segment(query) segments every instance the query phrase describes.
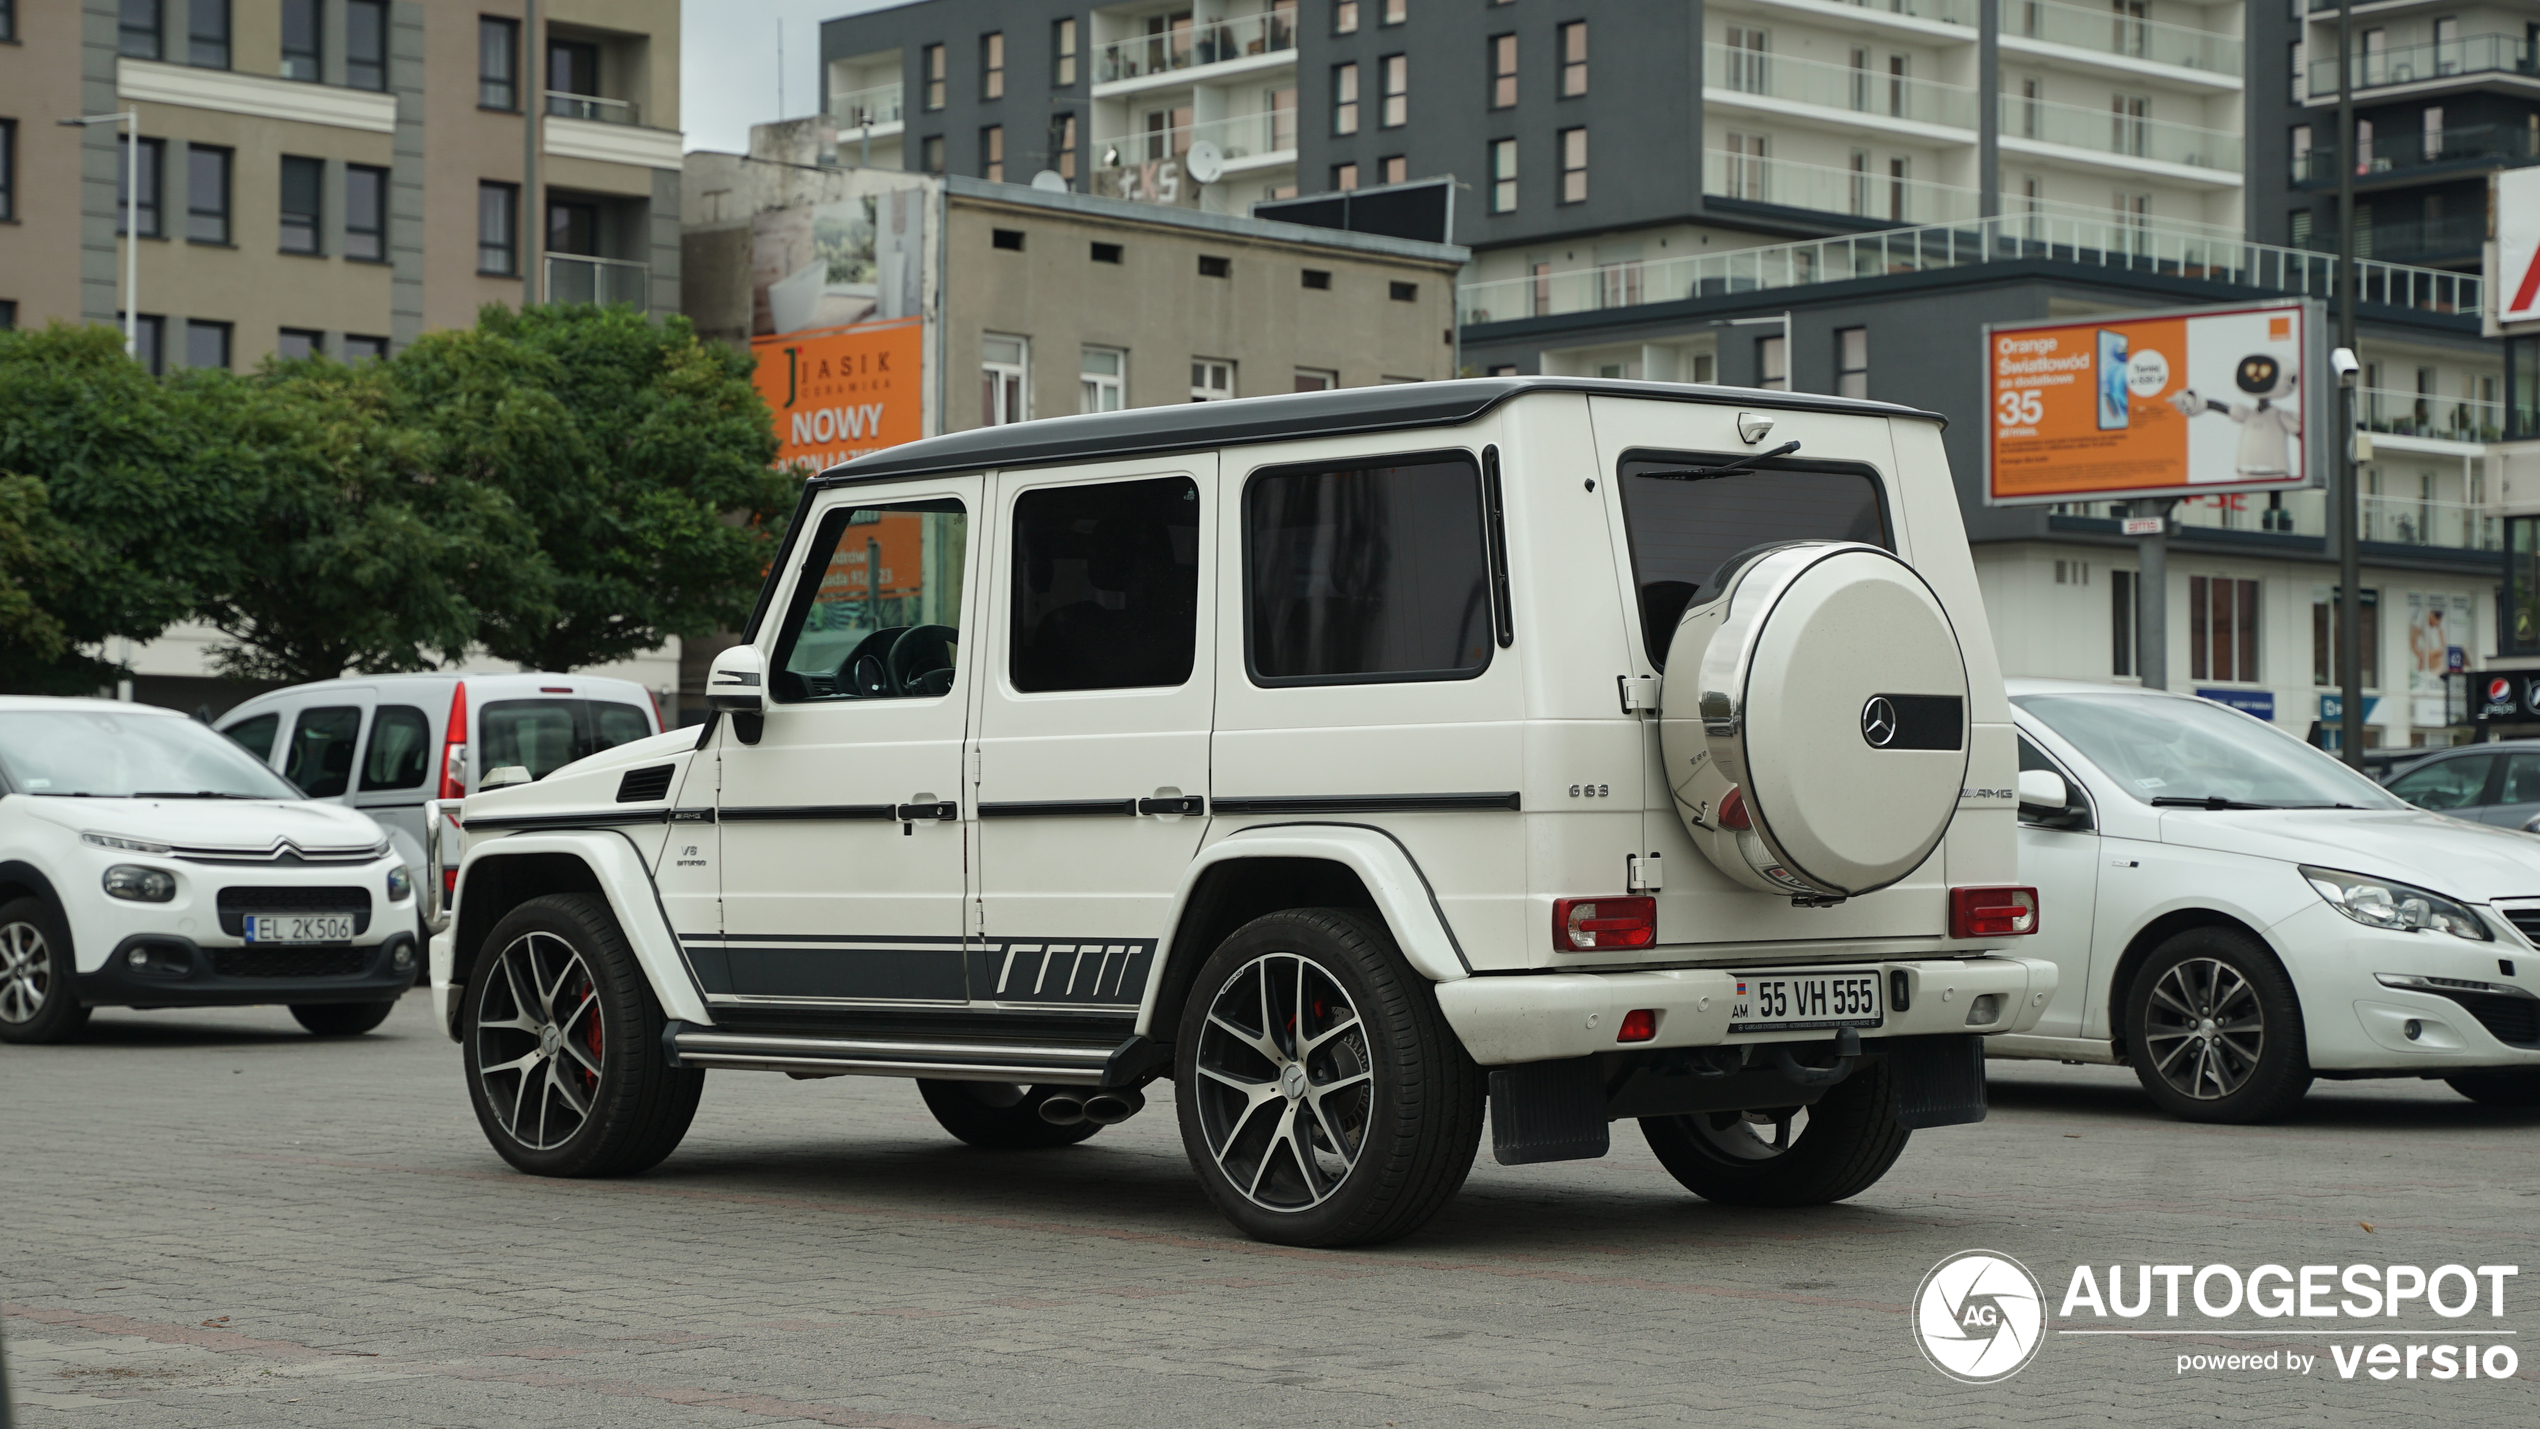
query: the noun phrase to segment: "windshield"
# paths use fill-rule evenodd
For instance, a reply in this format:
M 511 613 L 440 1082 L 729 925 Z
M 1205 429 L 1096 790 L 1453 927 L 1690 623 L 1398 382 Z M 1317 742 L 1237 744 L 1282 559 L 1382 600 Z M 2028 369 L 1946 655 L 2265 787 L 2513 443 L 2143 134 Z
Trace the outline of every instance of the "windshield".
M 211 797 L 299 800 L 300 792 L 228 738 L 195 721 L 166 714 L 110 712 L 84 708 L 0 713 L 0 768 L 13 792 L 44 796 L 138 797 Z
M 2147 804 L 2193 804 L 2211 800 L 2240 806 L 2394 808 L 2408 807 L 2361 774 L 2245 714 L 2205 700 L 2151 695 L 2022 695 L 2013 701 L 2066 739 L 2126 793 Z

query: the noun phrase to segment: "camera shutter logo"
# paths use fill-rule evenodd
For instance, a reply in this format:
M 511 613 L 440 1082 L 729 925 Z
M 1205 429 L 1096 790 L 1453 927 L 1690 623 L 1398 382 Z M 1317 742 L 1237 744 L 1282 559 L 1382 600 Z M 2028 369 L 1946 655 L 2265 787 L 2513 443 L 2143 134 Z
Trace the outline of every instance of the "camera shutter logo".
M 1898 714 L 1894 705 L 1886 696 L 1874 696 L 1864 705 L 1861 715 L 1861 726 L 1864 740 L 1873 748 L 1885 748 L 1895 739 L 1898 732 Z
M 2042 1284 L 2019 1261 L 1989 1250 L 1971 1250 L 1949 1257 L 1928 1273 L 1918 1288 L 1912 1307 L 1916 1340 L 1928 1360 L 1946 1376 L 1965 1383 L 1982 1384 L 2005 1380 L 2027 1366 L 2042 1345 L 2047 1301 Z

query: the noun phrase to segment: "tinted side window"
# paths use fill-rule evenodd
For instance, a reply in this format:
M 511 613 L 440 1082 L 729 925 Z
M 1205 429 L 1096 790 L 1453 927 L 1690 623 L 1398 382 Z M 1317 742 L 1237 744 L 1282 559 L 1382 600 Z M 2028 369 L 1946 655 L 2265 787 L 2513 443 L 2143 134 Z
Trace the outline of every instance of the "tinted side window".
M 492 701 L 484 707 L 479 720 L 479 777 L 496 769 L 514 765 L 525 767 L 536 780 L 581 756 L 576 716 L 582 701 L 558 699 Z
M 1336 683 L 1468 678 L 1486 669 L 1494 643 L 1480 469 L 1463 454 L 1435 454 L 1380 466 L 1275 469 L 1256 475 L 1246 489 L 1244 519 L 1247 644 L 1252 675 L 1257 683 Z
M 1662 669 L 1677 623 L 1688 604 L 1710 597 L 1732 559 L 1753 547 L 1801 539 L 1853 540 L 1893 549 L 1879 479 L 1867 469 L 1814 470 L 1779 467 L 1705 480 L 1672 480 L 1645 473 L 1686 470 L 1734 459 L 1725 456 L 1635 451 L 1620 462 L 1621 494 L 1641 608 L 1645 646 L 1652 664 Z
M 312 798 L 337 797 L 347 791 L 363 712 L 358 707 L 326 707 L 302 711 L 293 730 L 283 771 L 285 776 Z
M 965 508 L 954 499 L 832 511 L 824 516 L 806 547 L 805 566 L 790 601 L 775 654 L 770 689 L 773 700 L 788 702 L 936 696 L 950 692 L 955 677 L 967 532 Z
M 379 707 L 374 713 L 370 737 L 363 759 L 361 791 L 398 790 L 419 787 L 424 781 L 428 762 L 429 720 L 419 708 L 392 705 Z
M 2506 756 L 2501 786 L 2496 802 L 2503 804 L 2516 804 L 2540 802 L 2540 754 L 2517 753 Z
M 2441 760 L 2403 775 L 2390 784 L 2390 792 L 2424 809 L 2441 810 L 2468 807 L 2480 802 L 2495 755 L 2472 755 Z
M 270 762 L 273 743 L 279 728 L 280 717 L 277 712 L 251 717 L 221 731 L 261 760 Z
M 1186 477 L 1029 490 L 1015 500 L 1009 678 L 1019 692 L 1060 691 L 1182 685 L 1191 675 L 1195 649 L 1199 527 L 1198 486 Z

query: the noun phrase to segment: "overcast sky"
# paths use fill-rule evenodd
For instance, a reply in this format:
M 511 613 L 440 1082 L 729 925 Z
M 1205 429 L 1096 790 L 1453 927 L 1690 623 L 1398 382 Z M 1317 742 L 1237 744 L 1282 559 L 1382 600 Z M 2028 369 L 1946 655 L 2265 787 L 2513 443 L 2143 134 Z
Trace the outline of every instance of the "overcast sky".
M 750 125 L 813 113 L 818 101 L 817 32 L 819 21 L 882 7 L 900 0 L 688 0 L 682 7 L 682 109 L 686 148 L 745 152 Z M 783 32 L 780 106 L 779 26 Z

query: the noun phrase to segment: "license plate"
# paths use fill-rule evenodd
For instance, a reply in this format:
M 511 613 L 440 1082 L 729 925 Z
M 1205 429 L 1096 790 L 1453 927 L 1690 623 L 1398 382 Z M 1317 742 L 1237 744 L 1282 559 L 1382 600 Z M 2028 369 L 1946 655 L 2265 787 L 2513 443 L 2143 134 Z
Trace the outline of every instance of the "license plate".
M 244 937 L 250 943 L 304 943 L 349 941 L 354 935 L 354 917 L 349 914 L 321 914 L 317 915 L 253 915 L 244 919 Z
M 1878 1027 L 1884 1022 L 1880 974 L 1876 969 L 1869 970 L 1735 975 L 1729 1029 L 1731 1033 L 1828 1030 L 1844 1027 Z

